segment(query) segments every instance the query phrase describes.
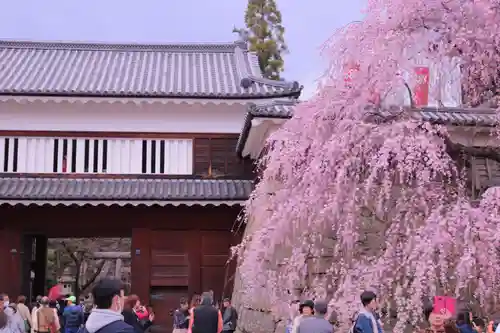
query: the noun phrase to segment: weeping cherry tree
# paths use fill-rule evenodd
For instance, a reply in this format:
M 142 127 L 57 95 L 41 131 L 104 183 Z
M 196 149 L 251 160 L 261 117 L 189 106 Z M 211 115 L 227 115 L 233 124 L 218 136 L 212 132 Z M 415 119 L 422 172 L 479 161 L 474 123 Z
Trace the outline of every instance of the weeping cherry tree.
M 474 300 L 488 312 L 500 299 L 500 257 L 498 253 L 500 236 L 500 189 L 493 187 L 484 193 L 479 203 L 471 201 L 467 185 L 467 173 L 460 161 L 463 156 L 480 156 L 500 161 L 498 154 L 493 150 L 474 149 L 452 142 L 446 127 L 428 123 L 411 116 L 412 99 L 410 70 L 421 60 L 444 65 L 456 62 L 461 70 L 463 100 L 470 106 L 493 101 L 498 90 L 500 55 L 500 3 L 495 0 L 369 0 L 364 18 L 337 31 L 325 44 L 324 53 L 330 61 L 317 95 L 296 107 L 293 118 L 269 138 L 267 154 L 259 161 L 263 169 L 260 181 L 246 207 L 247 235 L 239 249 L 242 303 L 260 303 L 278 316 L 284 315 L 297 281 L 302 281 L 307 271 L 306 259 L 310 256 L 320 256 L 328 250 L 331 264 L 322 280 L 307 287 L 310 296 L 327 297 L 344 324 L 359 307 L 359 292 L 373 287 L 385 303 L 397 313 L 396 332 L 401 332 L 408 323 L 417 323 L 421 320 L 423 300 L 438 293 Z M 380 242 L 367 250 L 359 246 L 372 223 L 377 223 Z M 347 85 L 344 76 L 346 65 L 355 63 L 357 69 Z M 438 99 L 442 87 L 431 89 L 430 94 Z M 405 93 L 410 95 L 410 101 L 398 97 Z M 331 249 L 323 245 L 328 239 Z

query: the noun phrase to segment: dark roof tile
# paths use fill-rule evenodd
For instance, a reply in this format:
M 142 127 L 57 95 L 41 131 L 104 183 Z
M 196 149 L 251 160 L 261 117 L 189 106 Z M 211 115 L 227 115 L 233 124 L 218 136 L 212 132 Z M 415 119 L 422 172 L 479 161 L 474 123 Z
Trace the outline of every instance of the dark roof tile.
M 271 102 L 255 104 L 249 105 L 248 109 L 236 147 L 236 153 L 241 158 L 251 127 L 252 118 L 269 118 L 288 119 L 292 117 L 294 108 L 298 102 L 296 99 L 288 99 L 286 100 L 275 100 Z
M 107 178 L 75 178 L 21 177 L 7 176 L 0 179 L 0 200 L 78 200 L 82 201 L 89 200 L 145 200 L 165 201 L 188 200 L 247 200 L 253 188 L 253 182 L 249 180 L 172 179 Z
M 255 54 L 247 51 L 242 43 L 196 44 L 168 44 L 164 45 L 148 44 L 119 44 L 0 41 L 0 94 L 7 95 L 57 96 L 152 97 L 233 98 L 267 98 L 277 96 L 294 96 L 300 93 L 301 89 L 297 82 L 271 81 L 263 78 Z

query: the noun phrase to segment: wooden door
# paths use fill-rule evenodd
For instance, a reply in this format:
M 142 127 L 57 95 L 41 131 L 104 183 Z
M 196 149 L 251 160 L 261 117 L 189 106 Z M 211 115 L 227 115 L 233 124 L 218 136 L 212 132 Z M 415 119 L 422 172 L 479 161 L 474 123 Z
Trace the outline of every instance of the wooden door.
M 151 290 L 151 294 L 150 296 L 151 302 L 155 315 L 154 327 L 152 329 L 152 333 L 171 333 L 173 326 L 173 312 L 179 307 L 181 298 L 183 297 L 188 298 L 188 288 L 187 287 L 156 287 Z
M 9 273 L 7 274 L 0 274 L 0 286 L 3 292 L 7 293 L 12 298 L 14 298 L 21 294 L 23 277 L 22 272 L 22 261 L 23 243 L 22 245 L 23 236 L 20 230 L 12 229 L 0 229 L 0 262 L 2 266 L 2 271 Z
M 231 242 L 231 233 L 228 231 L 202 231 L 202 242 L 201 251 L 202 255 L 201 264 L 201 274 L 202 290 L 204 291 L 213 290 L 215 301 L 220 303 L 223 297 L 229 297 L 232 295 L 223 295 L 223 291 L 226 277 L 226 264 L 229 257 Z

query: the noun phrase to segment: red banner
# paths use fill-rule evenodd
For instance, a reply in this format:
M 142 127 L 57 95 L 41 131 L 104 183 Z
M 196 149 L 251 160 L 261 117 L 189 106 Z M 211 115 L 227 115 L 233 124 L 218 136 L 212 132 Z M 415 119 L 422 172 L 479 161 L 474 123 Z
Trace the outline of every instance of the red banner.
M 439 314 L 443 314 L 448 313 L 452 315 L 452 316 L 455 315 L 456 309 L 456 299 L 452 297 L 446 296 L 435 296 L 434 299 L 434 305 L 433 312 Z
M 424 107 L 428 105 L 429 93 L 429 83 L 430 73 L 428 67 L 417 67 L 414 69 L 416 77 L 416 83 L 414 89 L 414 102 L 416 107 Z

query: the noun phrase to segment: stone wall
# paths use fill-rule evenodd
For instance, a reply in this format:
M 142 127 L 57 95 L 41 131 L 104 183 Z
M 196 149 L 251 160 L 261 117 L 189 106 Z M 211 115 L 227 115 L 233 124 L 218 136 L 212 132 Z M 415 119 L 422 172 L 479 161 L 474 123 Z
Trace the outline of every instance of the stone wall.
M 277 318 L 265 304 L 254 303 L 243 305 L 241 300 L 242 296 L 242 276 L 237 269 L 235 277 L 235 284 L 232 299 L 233 303 L 238 310 L 239 316 L 237 331 L 243 333 L 272 333 L 277 332 L 281 333 L 285 332 L 285 326 L 287 318 Z M 330 267 L 334 264 L 333 249 L 335 242 L 334 236 L 330 237 L 323 237 L 322 241 L 316 245 L 322 249 L 320 256 L 313 257 L 309 257 L 306 262 L 307 272 L 303 280 L 297 282 L 293 291 L 297 300 L 305 298 L 303 292 L 309 286 L 323 286 L 323 293 L 326 299 L 332 296 L 334 287 L 332 281 L 325 278 L 325 274 Z M 362 233 L 365 236 L 359 241 L 357 255 L 368 255 L 380 251 L 383 240 L 380 236 L 384 234 L 385 226 L 383 221 L 374 217 L 371 213 L 367 211 L 360 216 L 365 221 Z M 260 227 L 258 221 L 250 221 L 245 231 L 245 237 L 250 237 Z M 286 256 L 286 252 L 291 250 L 283 248 L 281 254 Z M 280 270 L 280 267 L 270 267 L 270 269 Z M 332 288 L 328 289 L 329 284 Z

